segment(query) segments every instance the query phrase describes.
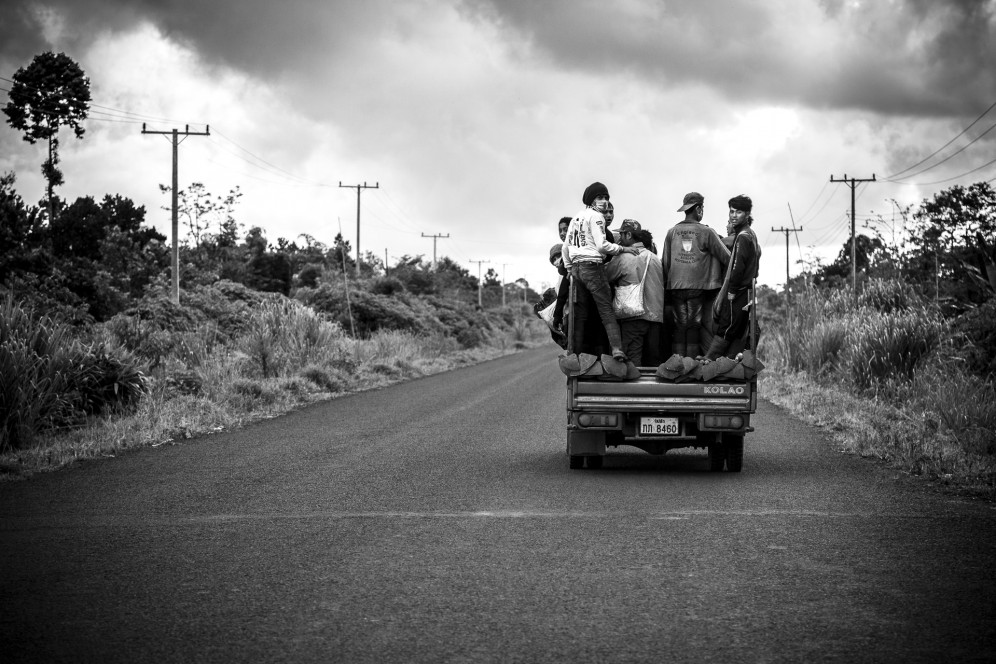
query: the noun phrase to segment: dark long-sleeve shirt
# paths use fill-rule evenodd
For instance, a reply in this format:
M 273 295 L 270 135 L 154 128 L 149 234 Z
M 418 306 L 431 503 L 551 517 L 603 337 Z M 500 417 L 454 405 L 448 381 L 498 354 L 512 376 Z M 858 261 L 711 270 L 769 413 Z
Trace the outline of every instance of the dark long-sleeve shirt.
M 728 291 L 738 291 L 750 286 L 758 274 L 761 250 L 754 232 L 751 227 L 747 226 L 736 235 L 733 245 L 726 281 Z

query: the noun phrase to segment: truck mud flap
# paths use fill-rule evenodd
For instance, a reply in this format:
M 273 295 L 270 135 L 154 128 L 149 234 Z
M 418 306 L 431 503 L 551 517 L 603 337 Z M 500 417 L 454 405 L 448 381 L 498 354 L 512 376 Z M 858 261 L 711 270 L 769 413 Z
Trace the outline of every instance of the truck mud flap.
M 571 456 L 598 455 L 604 455 L 606 450 L 605 439 L 606 441 L 606 432 L 602 431 L 586 431 L 568 430 L 567 435 L 567 453 Z

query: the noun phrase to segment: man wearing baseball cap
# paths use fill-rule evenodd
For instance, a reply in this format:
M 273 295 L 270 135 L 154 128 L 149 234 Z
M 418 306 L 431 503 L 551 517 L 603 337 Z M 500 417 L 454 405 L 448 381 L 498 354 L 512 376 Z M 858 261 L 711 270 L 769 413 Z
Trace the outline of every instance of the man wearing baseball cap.
M 672 352 L 684 357 L 694 357 L 699 354 L 702 317 L 703 296 L 706 291 L 719 289 L 721 285 L 717 272 L 712 270 L 713 261 L 718 260 L 725 268 L 730 258 L 730 253 L 714 230 L 701 223 L 704 213 L 704 197 L 700 193 L 692 191 L 684 196 L 683 205 L 676 211 L 685 213 L 685 219 L 673 226 L 666 235 L 662 252 L 663 265 L 674 316 L 675 329 L 672 341 Z

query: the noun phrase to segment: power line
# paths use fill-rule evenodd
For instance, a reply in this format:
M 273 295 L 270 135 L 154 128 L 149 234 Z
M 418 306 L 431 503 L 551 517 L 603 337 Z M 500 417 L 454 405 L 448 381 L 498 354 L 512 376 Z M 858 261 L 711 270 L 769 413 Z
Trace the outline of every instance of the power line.
M 956 176 L 932 182 L 922 183 L 909 182 L 905 183 L 898 183 L 912 186 L 930 186 L 958 180 L 966 176 L 986 168 L 996 163 L 996 159 L 993 159 L 985 164 Z
M 980 115 L 969 125 L 958 134 L 934 152 L 915 164 L 895 173 L 885 177 L 884 180 L 890 180 L 899 176 L 908 171 L 918 167 L 936 155 L 950 145 L 969 130 L 992 110 L 996 105 L 996 101 Z M 911 176 L 903 176 L 906 177 L 913 177 Z
M 946 162 L 959 154 L 976 142 L 982 138 L 996 127 L 996 122 L 967 144 L 933 165 L 911 174 L 904 176 L 898 180 L 894 179 L 888 179 L 887 181 L 899 184 L 906 184 L 900 181 L 922 174 L 935 168 Z

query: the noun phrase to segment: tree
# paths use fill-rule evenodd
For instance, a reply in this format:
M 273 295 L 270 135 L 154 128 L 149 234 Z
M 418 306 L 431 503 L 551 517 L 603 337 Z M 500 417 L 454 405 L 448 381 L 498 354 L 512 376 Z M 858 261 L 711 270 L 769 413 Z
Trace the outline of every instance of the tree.
M 41 171 L 47 182 L 47 194 L 50 220 L 54 217 L 53 202 L 53 189 L 63 183 L 62 173 L 58 168 L 58 132 L 61 126 L 72 127 L 77 138 L 81 139 L 85 132 L 82 123 L 88 115 L 91 97 L 89 80 L 76 62 L 63 53 L 44 52 L 36 56 L 27 68 L 19 68 L 13 76 L 8 102 L 3 109 L 12 128 L 23 132 L 23 140 L 31 144 L 43 139 L 48 142 L 48 158 L 43 164 Z
M 489 267 L 484 276 L 484 281 L 483 285 L 485 288 L 494 287 L 501 287 L 501 282 L 498 274 L 495 269 Z
M 912 218 L 907 265 L 909 280 L 920 284 L 923 292 L 934 292 L 936 297 L 964 303 L 971 302 L 978 303 L 991 296 L 996 287 L 993 263 L 996 258 L 992 249 L 996 242 L 996 192 L 988 182 L 980 182 L 967 187 L 958 185 L 936 194 L 932 200 L 924 200 Z
M 831 264 L 820 267 L 814 274 L 814 284 L 818 286 L 838 287 L 848 283 L 852 275 L 851 245 L 852 239 L 848 238 L 843 244 L 838 256 Z M 858 234 L 856 238 L 856 249 L 855 253 L 857 269 L 859 279 L 865 279 L 872 274 L 879 261 L 886 256 L 885 245 L 881 238 Z

